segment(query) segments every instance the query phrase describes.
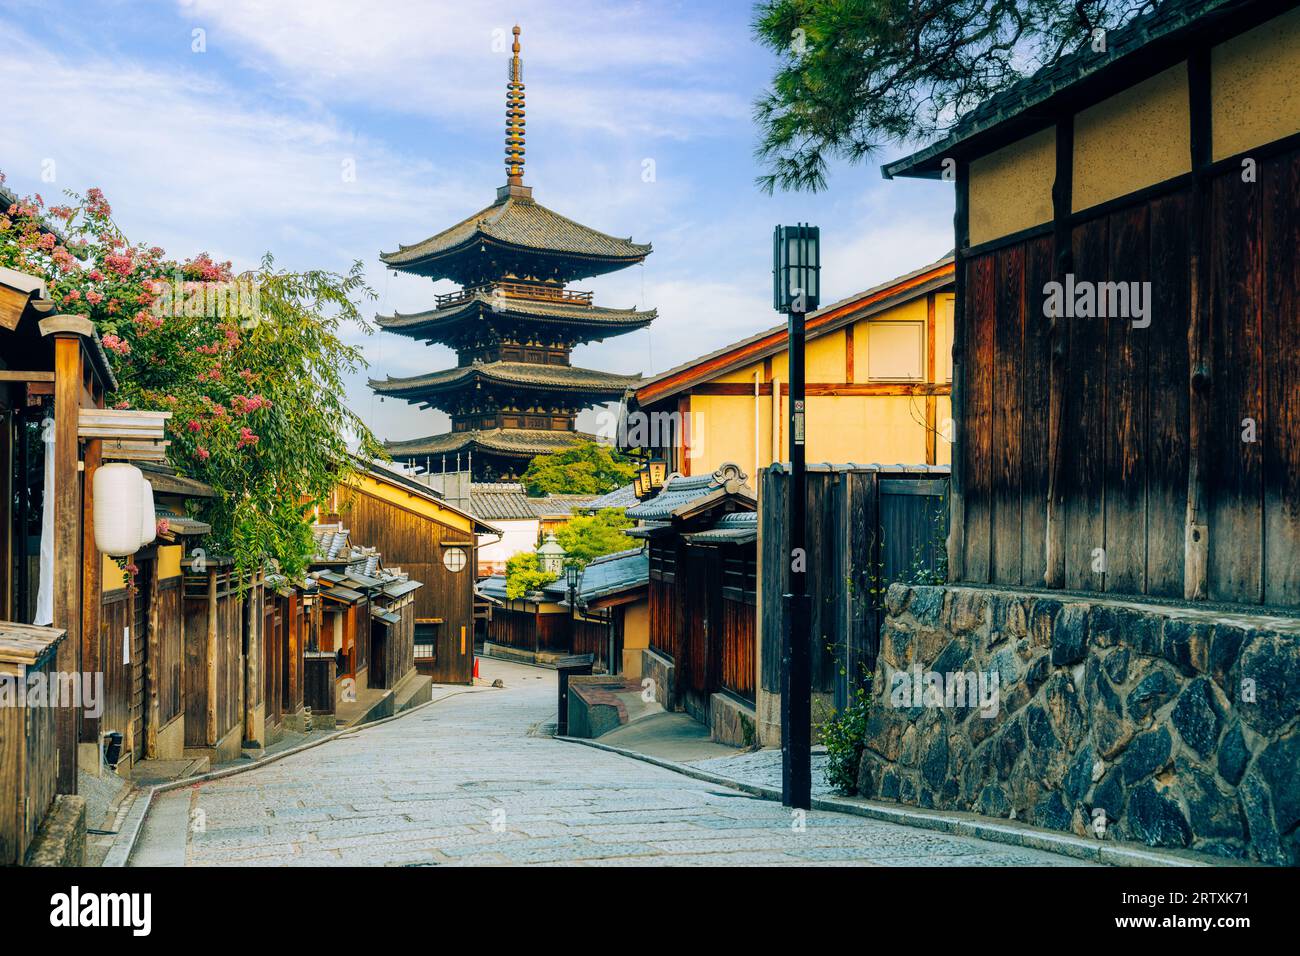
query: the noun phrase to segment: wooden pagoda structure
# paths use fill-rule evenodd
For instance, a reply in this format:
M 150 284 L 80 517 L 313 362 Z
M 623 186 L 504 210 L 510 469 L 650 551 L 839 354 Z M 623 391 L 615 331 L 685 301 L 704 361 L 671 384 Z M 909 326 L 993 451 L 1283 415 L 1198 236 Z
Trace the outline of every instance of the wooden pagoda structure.
M 380 256 L 391 269 L 457 283 L 461 289 L 435 298 L 432 310 L 376 317 L 381 328 L 422 341 L 447 345 L 458 353 L 457 367 L 414 377 L 370 381 L 376 393 L 445 411 L 452 419 L 451 432 L 387 445 L 395 460 L 416 463 L 459 453 L 471 463 L 474 481 L 510 480 L 520 476 L 533 456 L 555 452 L 577 441 L 576 416 L 583 408 L 622 397 L 640 378 L 578 367 L 569 361 L 573 347 L 646 327 L 655 317 L 654 310 L 613 309 L 594 306 L 592 293 L 568 289 L 569 282 L 612 272 L 643 261 L 652 247 L 604 234 L 561 216 L 534 201 L 531 186 L 524 186 L 524 89 L 517 25 L 507 83 L 506 158 L 507 180 L 490 206 L 423 241 Z

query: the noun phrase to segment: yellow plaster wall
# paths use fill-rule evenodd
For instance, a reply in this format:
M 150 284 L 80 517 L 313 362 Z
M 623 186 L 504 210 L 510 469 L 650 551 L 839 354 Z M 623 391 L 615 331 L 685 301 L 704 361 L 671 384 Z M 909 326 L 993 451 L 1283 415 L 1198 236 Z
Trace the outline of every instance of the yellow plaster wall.
M 1190 171 L 1190 123 L 1188 102 L 1187 65 L 1184 61 L 1079 113 L 1075 116 L 1073 163 L 1073 210 L 1080 211 Z
M 1052 188 L 1055 175 L 1055 129 L 1050 127 L 972 161 L 969 170 L 969 231 L 971 244 L 978 244 L 1052 221 Z
M 806 342 L 805 348 L 805 380 L 811 382 L 844 382 L 846 375 L 846 335 L 844 329 L 838 329 Z
M 649 648 L 649 609 L 648 600 L 639 600 L 625 606 L 623 622 L 623 672 L 626 678 L 633 680 L 640 679 L 642 671 L 642 650 Z
M 127 587 L 126 573 L 117 565 L 114 559 L 101 553 L 102 567 L 102 580 L 101 591 L 105 593 Z
M 181 575 L 180 563 L 182 558 L 184 549 L 179 545 L 170 545 L 168 546 L 160 546 L 158 550 L 158 576 L 160 580 L 177 577 Z
M 808 398 L 808 460 L 840 462 L 850 461 L 918 464 L 926 461 L 926 397 L 841 395 Z M 692 394 L 689 401 L 697 430 L 692 445 L 691 474 L 705 473 L 730 460 L 751 475 L 755 464 L 754 397 L 749 389 L 742 395 Z M 899 322 L 920 323 L 921 380 L 925 378 L 925 323 L 929 309 L 924 295 L 852 325 L 854 345 L 854 383 L 868 383 L 870 325 Z M 833 384 L 846 381 L 846 330 L 838 329 L 812 339 L 807 346 L 806 381 Z M 758 467 L 789 457 L 785 424 L 789 399 L 782 397 L 778 414 L 781 435 L 775 449 L 772 438 L 773 398 L 765 393 L 758 400 Z M 951 382 L 952 292 L 936 293 L 936 382 Z M 765 384 L 763 359 L 710 380 L 752 386 L 755 370 Z M 771 355 L 772 374 L 783 385 L 788 385 L 786 353 Z M 936 422 L 940 425 L 951 413 L 947 396 L 936 397 Z M 943 465 L 950 461 L 948 442 L 936 438 L 936 461 Z
M 1300 7 L 1282 15 L 1211 49 L 1211 91 L 1213 142 L 1213 159 L 1218 160 L 1300 132 Z
M 925 398 L 918 396 L 828 397 L 809 397 L 807 409 L 810 422 L 808 430 L 807 460 L 811 462 L 871 462 L 916 464 L 925 462 Z

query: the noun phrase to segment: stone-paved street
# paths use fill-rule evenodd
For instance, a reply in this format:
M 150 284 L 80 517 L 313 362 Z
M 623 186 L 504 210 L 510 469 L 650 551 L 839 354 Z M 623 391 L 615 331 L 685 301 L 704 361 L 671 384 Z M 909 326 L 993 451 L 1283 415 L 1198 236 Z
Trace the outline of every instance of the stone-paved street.
M 793 828 L 791 813 L 780 806 L 622 756 L 527 734 L 530 727 L 554 719 L 554 672 L 484 660 L 484 677 L 502 677 L 506 689 L 469 689 L 401 719 L 358 732 L 244 774 L 158 795 L 131 863 L 135 865 L 164 865 L 659 864 L 1071 865 L 1077 862 L 1045 853 L 828 812 L 810 812 L 803 831 Z

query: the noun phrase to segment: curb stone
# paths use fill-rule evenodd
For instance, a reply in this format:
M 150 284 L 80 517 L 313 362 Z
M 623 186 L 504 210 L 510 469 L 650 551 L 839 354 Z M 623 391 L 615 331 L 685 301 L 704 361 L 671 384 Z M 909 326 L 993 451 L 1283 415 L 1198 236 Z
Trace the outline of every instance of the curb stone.
M 921 810 L 851 798 L 813 796 L 812 809 L 846 813 L 880 821 L 974 838 L 1021 848 L 1033 849 L 1081 860 L 1122 867 L 1212 867 L 1250 865 L 1235 861 L 1216 858 L 1209 860 L 1189 851 L 1173 851 L 1097 841 L 1017 823 L 1002 822 L 972 815 Z M 648 763 L 695 779 L 741 791 L 760 798 L 780 802 L 782 793 L 777 789 L 728 778 L 687 765 L 583 738 L 554 736 L 557 741 L 582 745 Z

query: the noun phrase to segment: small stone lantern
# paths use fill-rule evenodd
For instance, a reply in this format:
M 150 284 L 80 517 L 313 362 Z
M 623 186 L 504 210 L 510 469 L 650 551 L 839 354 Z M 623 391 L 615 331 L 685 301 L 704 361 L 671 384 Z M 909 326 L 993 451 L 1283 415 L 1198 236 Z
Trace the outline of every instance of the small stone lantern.
M 554 534 L 549 532 L 544 542 L 537 550 L 539 570 L 559 576 L 564 572 L 564 560 L 567 555 L 566 549 L 558 543 Z

